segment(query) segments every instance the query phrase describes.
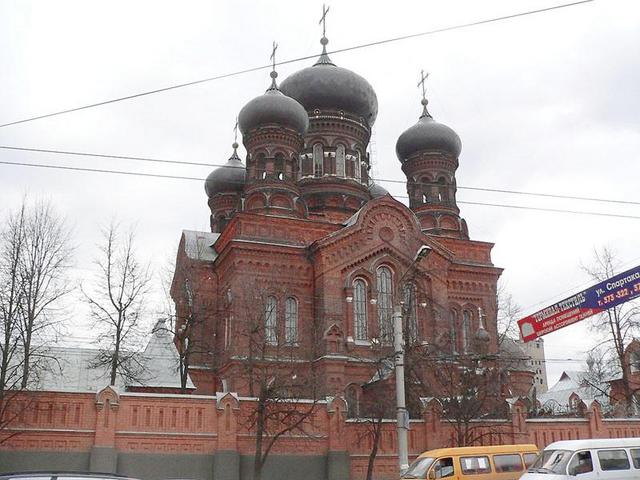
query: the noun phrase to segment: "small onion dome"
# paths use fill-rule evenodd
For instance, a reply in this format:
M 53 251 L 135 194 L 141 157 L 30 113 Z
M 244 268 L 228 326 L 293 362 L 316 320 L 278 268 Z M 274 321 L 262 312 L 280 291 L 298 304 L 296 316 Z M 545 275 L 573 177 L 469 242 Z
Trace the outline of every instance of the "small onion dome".
M 233 193 L 242 191 L 245 183 L 245 167 L 237 153 L 238 144 L 233 142 L 233 153 L 226 164 L 217 168 L 210 173 L 205 182 L 205 192 L 209 198 L 219 193 Z
M 290 97 L 283 94 L 278 88 L 275 80 L 277 76 L 277 72 L 271 71 L 272 83 L 271 87 L 262 95 L 253 99 L 246 104 L 239 113 L 238 120 L 240 130 L 244 136 L 251 130 L 257 127 L 269 124 L 276 124 L 291 128 L 300 134 L 304 134 L 308 127 L 308 116 L 305 110 L 297 101 Z
M 427 99 L 422 99 L 423 112 L 418 122 L 401 134 L 396 143 L 396 153 L 399 160 L 403 162 L 411 155 L 417 152 L 424 151 L 444 151 L 452 155 L 457 158 L 460 155 L 462 146 L 460 138 L 453 129 L 443 124 L 436 122 L 427 110 Z
M 369 192 L 373 199 L 377 198 L 382 197 L 386 195 L 389 195 L 389 193 L 385 188 L 378 184 L 374 183 L 369 186 Z
M 376 120 L 378 109 L 378 103 L 376 94 L 371 85 L 361 76 L 349 70 L 335 65 L 326 54 L 327 40 L 324 36 L 321 40 L 323 47 L 323 53 L 315 64 L 292 74 L 282 82 L 281 88 L 283 93 L 295 99 L 303 105 L 308 112 L 317 109 L 330 109 L 341 110 L 362 117 L 371 127 Z
M 483 327 L 481 327 L 476 331 L 475 336 L 476 341 L 484 343 L 486 343 L 490 342 L 490 335 L 488 331 Z

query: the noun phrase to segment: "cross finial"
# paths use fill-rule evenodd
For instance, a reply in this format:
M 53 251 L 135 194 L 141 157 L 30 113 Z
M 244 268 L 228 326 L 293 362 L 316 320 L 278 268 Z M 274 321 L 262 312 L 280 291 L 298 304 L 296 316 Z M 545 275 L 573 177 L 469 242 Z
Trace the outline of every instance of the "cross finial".
M 420 80 L 417 85 L 417 86 L 422 88 L 422 98 L 421 103 L 423 106 L 423 110 L 422 114 L 420 118 L 431 117 L 427 109 L 428 101 L 426 98 L 426 87 L 425 83 L 430 74 L 423 71 L 425 70 L 421 70 Z
M 235 124 L 233 129 L 234 133 L 234 145 L 238 144 L 237 143 L 238 124 L 238 117 L 236 117 L 236 119 Z M 234 148 L 236 148 L 235 146 Z
M 321 19 L 320 18 L 319 24 L 322 24 L 323 28 L 323 37 L 327 36 L 326 35 L 326 16 L 330 8 L 323 4 L 323 11 Z
M 426 101 L 426 88 L 425 83 L 429 76 L 428 72 L 425 74 L 424 70 L 421 70 L 421 76 L 420 80 L 417 85 L 418 86 L 422 88 L 422 99 Z
M 271 57 L 270 55 L 270 60 L 272 60 L 272 71 L 270 75 L 272 79 L 272 83 L 269 89 L 267 90 L 277 90 L 277 88 L 276 79 L 278 75 L 275 69 L 276 63 L 276 51 L 278 47 L 278 44 L 274 41 L 273 40 L 272 50 Z
M 276 61 L 276 51 L 278 47 L 278 44 L 274 41 L 273 40 L 272 52 L 270 58 L 272 61 L 272 70 L 275 71 Z

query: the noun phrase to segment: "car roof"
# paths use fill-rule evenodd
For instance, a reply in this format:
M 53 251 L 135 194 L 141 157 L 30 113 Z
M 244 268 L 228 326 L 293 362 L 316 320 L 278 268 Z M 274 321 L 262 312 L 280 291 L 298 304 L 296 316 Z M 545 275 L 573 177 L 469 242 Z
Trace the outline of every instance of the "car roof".
M 573 440 L 567 440 L 554 442 L 546 446 L 544 450 L 576 450 L 592 448 L 630 447 L 640 447 L 640 438 L 615 438 L 595 439 Z
M 516 444 L 514 445 L 480 446 L 462 447 L 443 448 L 426 451 L 419 456 L 422 457 L 436 457 L 448 455 L 454 456 L 459 455 L 489 454 L 504 453 L 513 453 L 538 452 L 538 447 L 534 444 Z
M 121 480 L 130 478 L 123 475 L 110 473 L 89 472 L 67 471 L 20 471 L 22 472 L 0 473 L 0 479 L 21 478 L 46 477 L 77 477 L 97 479 L 116 479 Z

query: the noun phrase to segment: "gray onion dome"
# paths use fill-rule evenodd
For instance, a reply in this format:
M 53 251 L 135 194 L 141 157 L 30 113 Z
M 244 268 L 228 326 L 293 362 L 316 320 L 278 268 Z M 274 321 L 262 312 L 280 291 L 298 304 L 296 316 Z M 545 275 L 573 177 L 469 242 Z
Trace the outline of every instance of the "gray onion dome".
M 282 93 L 278 88 L 275 81 L 277 73 L 271 71 L 272 85 L 264 94 L 248 102 L 241 110 L 238 117 L 238 122 L 241 133 L 245 135 L 253 129 L 264 125 L 275 124 L 291 128 L 300 134 L 304 134 L 307 130 L 308 126 L 308 116 L 302 105 L 292 98 Z
M 422 100 L 423 108 L 423 113 L 417 123 L 402 133 L 398 139 L 396 145 L 396 153 L 399 160 L 403 163 L 410 156 L 415 153 L 422 151 L 443 151 L 450 154 L 456 158 L 460 155 L 462 146 L 460 138 L 453 129 L 443 124 L 436 122 L 427 110 L 427 99 Z
M 225 165 L 218 167 L 210 173 L 205 182 L 205 192 L 209 198 L 220 193 L 232 193 L 241 192 L 245 183 L 245 167 L 237 153 L 238 144 L 234 142 L 233 147 L 233 153 Z
M 321 41 L 323 45 L 323 53 L 314 65 L 303 69 L 291 75 L 282 82 L 281 87 L 282 92 L 295 99 L 303 105 L 308 112 L 317 109 L 330 109 L 341 110 L 363 118 L 369 126 L 373 125 L 377 117 L 378 105 L 376 93 L 366 79 L 349 70 L 335 65 L 326 54 L 327 39 L 323 37 Z
M 489 343 L 491 338 L 489 333 L 483 326 L 476 331 L 475 336 L 476 341 L 484 343 Z
M 389 193 L 385 188 L 378 184 L 374 183 L 369 186 L 369 192 L 373 199 L 377 198 L 382 197 L 386 195 L 389 195 Z

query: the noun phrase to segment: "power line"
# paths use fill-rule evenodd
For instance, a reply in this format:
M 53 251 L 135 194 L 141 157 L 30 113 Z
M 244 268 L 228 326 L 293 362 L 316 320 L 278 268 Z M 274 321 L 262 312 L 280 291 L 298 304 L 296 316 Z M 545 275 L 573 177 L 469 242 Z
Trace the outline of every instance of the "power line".
M 203 181 L 206 179 L 199 177 L 190 177 L 178 175 L 169 175 L 106 169 L 102 169 L 45 164 L 39 164 L 22 162 L 0 161 L 0 164 L 29 167 L 55 169 L 84 172 L 115 174 L 169 179 L 173 179 L 197 181 Z M 456 202 L 461 204 L 520 209 L 525 210 L 584 215 L 600 216 L 613 218 L 640 219 L 640 216 L 596 212 L 535 207 L 515 205 L 492 203 L 461 201 Z M 396 195 L 395 198 L 402 198 L 407 199 L 407 196 Z
M 478 202 L 462 201 L 457 201 L 457 203 L 469 205 L 488 206 L 528 210 L 558 213 L 566 213 L 584 215 L 588 215 L 623 218 L 636 219 L 640 219 L 640 216 L 627 215 L 585 211 L 573 210 L 559 209 L 514 205 Z M 401 197 L 405 199 L 409 197 Z
M 462 190 L 478 191 L 496 193 L 502 193 L 528 196 L 543 197 L 563 199 L 611 203 L 634 205 L 640 205 L 640 202 L 634 201 L 611 199 L 605 199 L 593 197 L 587 197 L 545 193 L 535 192 L 531 192 L 483 187 L 457 186 L 457 189 Z M 407 181 L 400 180 L 382 179 L 376 178 L 374 181 L 386 183 L 394 183 L 405 184 Z M 430 185 L 420 182 L 411 182 L 415 185 Z
M 418 33 L 391 38 L 330 51 L 328 54 L 337 54 L 405 40 L 429 35 L 462 29 L 542 13 L 593 2 L 594 0 L 581 0 L 575 2 L 548 7 L 497 17 L 436 29 Z M 269 64 L 250 68 L 193 81 L 169 86 L 81 106 L 10 122 L 0 125 L 1 128 L 33 121 L 88 109 L 159 93 L 240 75 L 270 68 L 274 65 Z M 318 54 L 314 54 L 278 62 L 276 65 L 282 65 L 294 63 L 310 59 L 317 58 Z
M 245 169 L 245 166 L 233 166 L 211 163 L 201 162 L 181 161 L 143 157 L 95 153 L 22 147 L 0 145 L 0 149 L 19 151 L 42 153 L 101 158 L 170 164 L 180 165 L 233 168 Z M 496 193 L 514 194 L 518 195 L 540 197 L 564 199 L 632 205 L 640 205 L 640 202 L 634 201 L 588 197 L 554 194 L 490 188 L 486 187 L 479 187 L 457 186 L 457 189 L 462 190 L 478 191 Z M 401 180 L 378 178 L 374 178 L 375 182 L 387 183 L 406 184 L 406 180 Z M 415 185 L 429 185 L 421 182 L 411 182 Z
M 126 160 L 181 165 L 215 167 L 225 166 L 221 164 L 215 164 L 203 162 L 198 162 L 182 161 L 144 157 L 94 153 L 60 150 L 21 147 L 0 145 L 0 149 L 31 152 L 55 154 L 61 154 L 75 156 L 82 156 Z M 243 166 L 226 166 L 226 168 L 246 168 Z
M 44 164 L 40 164 L 20 162 L 0 161 L 0 164 L 31 167 L 66 170 L 73 171 L 97 173 L 101 173 L 125 175 L 157 178 L 174 179 L 198 181 L 204 181 L 204 178 L 196 177 L 191 177 L 176 175 L 169 175 L 127 171 L 91 168 Z

